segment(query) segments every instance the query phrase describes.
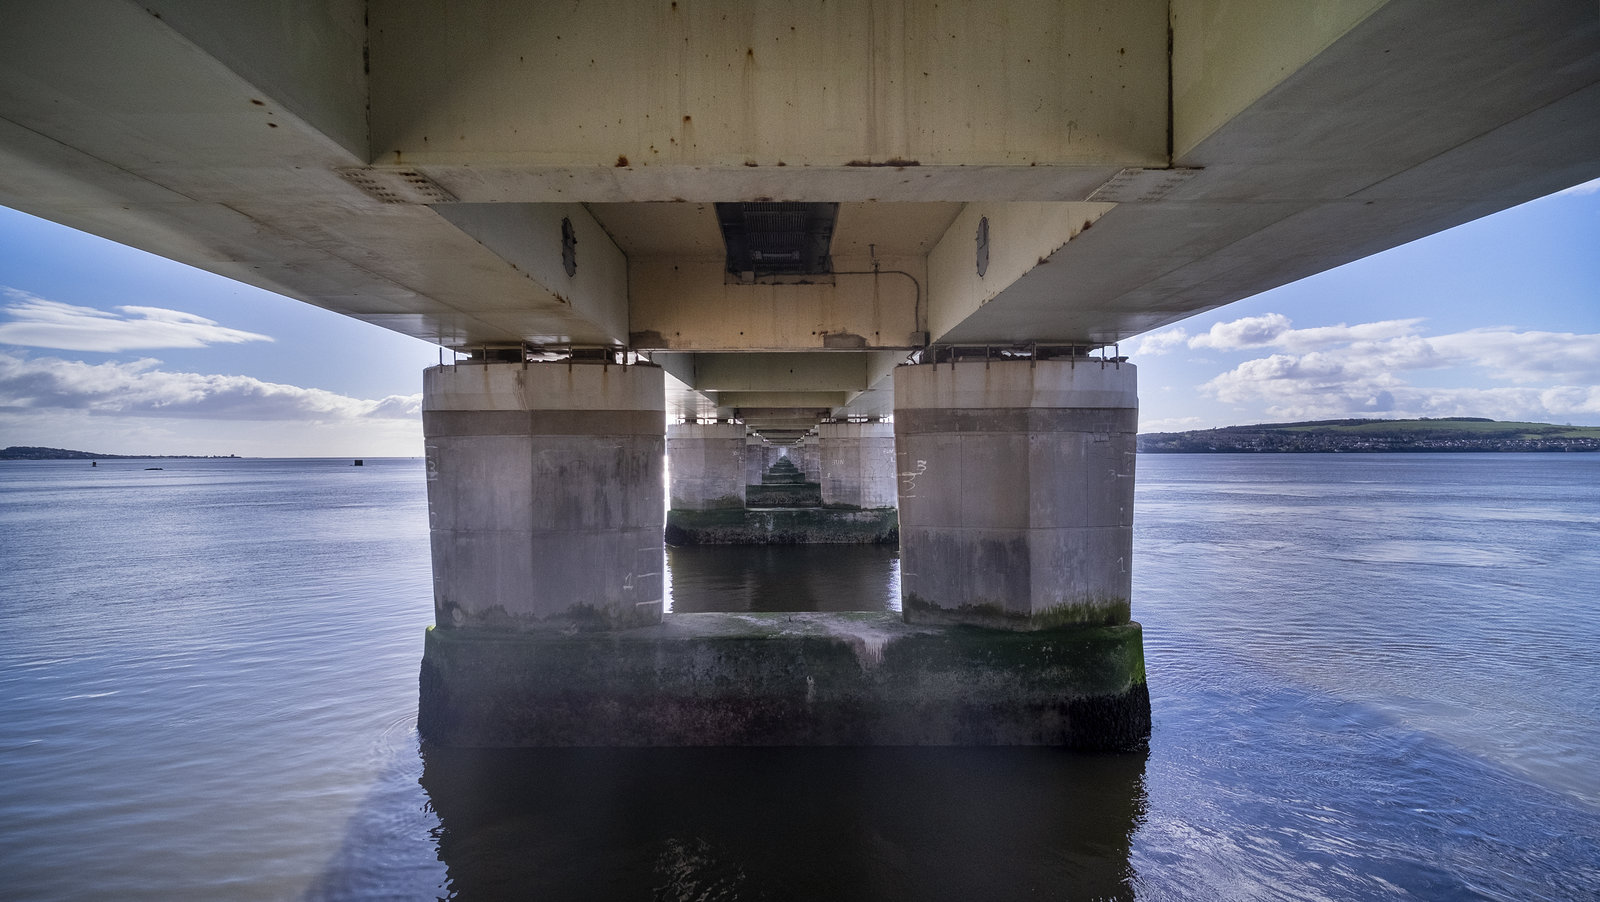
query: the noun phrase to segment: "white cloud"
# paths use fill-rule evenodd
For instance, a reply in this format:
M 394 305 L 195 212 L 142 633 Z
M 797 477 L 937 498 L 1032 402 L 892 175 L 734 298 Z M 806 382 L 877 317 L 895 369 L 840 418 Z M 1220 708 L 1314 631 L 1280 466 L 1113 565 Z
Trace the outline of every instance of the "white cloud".
M 1345 345 L 1300 354 L 1278 353 L 1244 362 L 1204 384 L 1200 390 L 1227 404 L 1262 404 L 1272 417 L 1300 419 L 1349 417 L 1486 416 L 1498 419 L 1563 421 L 1573 417 L 1592 419 L 1600 412 L 1600 334 L 1522 332 L 1506 329 L 1485 329 L 1428 337 L 1412 334 L 1349 341 Z M 1408 371 L 1469 368 L 1479 381 L 1513 383 L 1508 386 L 1438 388 L 1413 385 L 1403 377 Z M 1351 336 L 1392 334 L 1404 320 L 1332 328 Z M 1273 343 L 1298 343 L 1281 331 Z
M 1184 431 L 1199 428 L 1203 422 L 1202 418 L 1195 416 L 1185 416 L 1156 419 L 1147 421 L 1142 419 L 1139 424 L 1140 433 L 1151 432 L 1171 432 Z
M 1419 318 L 1388 320 L 1351 326 L 1342 323 L 1332 326 L 1287 330 L 1278 337 L 1274 344 L 1292 351 L 1303 351 L 1332 346 L 1348 342 L 1374 342 L 1414 336 L 1423 320 Z
M 1144 335 L 1135 339 L 1132 348 L 1128 351 L 1129 355 L 1158 356 L 1186 344 L 1189 339 L 1188 333 L 1180 327 Z
M 358 399 L 323 390 L 261 381 L 250 377 L 160 371 L 160 361 L 151 359 L 93 364 L 47 357 L 35 358 L 0 352 L 0 410 L 71 410 L 118 416 L 263 421 L 292 421 L 326 423 L 419 419 L 421 395 L 392 396 L 379 400 Z
M 1220 350 L 1234 350 L 1271 345 L 1278 337 L 1291 329 L 1291 322 L 1287 317 L 1276 313 L 1269 313 L 1261 316 L 1248 317 L 1224 323 L 1214 324 L 1209 331 L 1190 339 L 1188 343 L 1191 348 L 1210 348 Z
M 273 340 L 269 336 L 225 327 L 208 318 L 169 309 L 139 306 L 118 306 L 119 314 L 44 299 L 15 289 L 5 288 L 0 291 L 16 301 L 3 309 L 13 318 L 10 322 L 0 323 L 0 343 L 53 349 L 112 353 L 132 350 L 204 348 L 211 345 Z
M 1429 343 L 1443 356 L 1484 368 L 1494 377 L 1517 383 L 1534 383 L 1555 380 L 1593 385 L 1600 382 L 1600 334 L 1587 334 L 1536 332 L 1517 332 L 1506 329 L 1480 329 L 1429 338 Z
M 1346 324 L 1300 329 L 1293 328 L 1291 320 L 1281 314 L 1270 313 L 1216 324 L 1207 332 L 1194 337 L 1187 342 L 1190 348 L 1232 351 L 1272 347 L 1301 352 L 1357 341 L 1379 341 L 1415 335 L 1423 320 L 1419 318 L 1380 321 L 1352 326 Z

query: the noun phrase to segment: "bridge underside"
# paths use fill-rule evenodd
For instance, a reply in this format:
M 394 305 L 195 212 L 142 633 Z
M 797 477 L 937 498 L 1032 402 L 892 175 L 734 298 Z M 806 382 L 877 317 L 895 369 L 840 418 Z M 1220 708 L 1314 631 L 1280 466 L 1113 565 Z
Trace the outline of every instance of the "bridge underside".
M 8 2 L 0 38 L 0 203 L 459 350 L 580 345 L 644 349 L 674 377 L 673 415 L 735 416 L 776 427 L 833 416 L 889 414 L 891 368 L 927 343 L 1007 345 L 1037 341 L 1104 345 L 1600 175 L 1600 23 L 1586 0 L 1508 3 L 1228 0 L 1012 0 L 997 4 L 540 3 L 281 0 L 244 6 L 181 0 Z M 837 203 L 826 274 L 730 273 L 715 203 Z
M 693 693 L 706 655 L 740 657 L 725 637 L 663 632 L 659 557 L 665 422 L 734 421 L 777 442 L 802 442 L 821 421 L 892 425 L 908 633 L 883 639 L 912 649 L 951 624 L 1060 636 L 1129 625 L 1134 375 L 1107 347 L 1146 331 L 1600 175 L 1600 12 L 1591 0 L 1118 0 L 582 3 L 488 0 L 269 0 L 248 4 L 176 0 L 0 1 L 0 203 L 469 354 L 473 363 L 428 371 L 425 404 L 439 633 L 429 644 L 435 699 L 465 697 L 441 684 L 454 641 L 491 634 L 542 661 L 551 631 L 659 631 L 638 661 L 683 657 L 656 689 Z M 942 667 L 983 676 L 972 653 L 898 670 L 862 657 L 850 705 L 881 703 L 885 686 L 933 686 Z M 977 679 L 989 696 L 935 699 L 938 723 L 975 703 L 1001 715 L 1027 688 Z M 1124 682 L 1083 695 L 1142 704 L 1143 663 L 1116 670 Z M 815 706 L 792 669 L 773 703 L 795 717 Z M 811 635 L 762 646 L 780 657 L 812 647 L 843 648 Z M 861 455 L 834 455 L 859 472 L 882 470 Z M 726 470 L 742 493 L 744 458 Z M 505 673 L 458 677 L 485 686 Z

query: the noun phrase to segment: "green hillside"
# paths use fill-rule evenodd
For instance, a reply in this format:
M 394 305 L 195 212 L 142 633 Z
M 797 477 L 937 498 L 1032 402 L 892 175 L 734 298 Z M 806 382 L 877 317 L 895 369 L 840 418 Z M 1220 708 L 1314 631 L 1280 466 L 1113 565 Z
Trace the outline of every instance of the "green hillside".
M 1441 434 L 1489 437 L 1534 439 L 1539 438 L 1600 438 L 1600 427 L 1580 427 L 1539 423 L 1501 421 L 1479 418 L 1440 418 L 1405 420 L 1344 420 L 1281 424 L 1277 428 L 1298 432 L 1319 431 L 1361 435 L 1426 435 Z M 1271 428 L 1267 427 L 1237 427 L 1252 429 Z
M 1600 451 L 1600 428 L 1523 422 L 1505 422 L 1479 418 L 1440 418 L 1403 420 L 1352 419 L 1252 425 L 1174 433 L 1151 433 L 1138 436 L 1139 451 L 1150 453 L 1375 452 L 1422 451 Z

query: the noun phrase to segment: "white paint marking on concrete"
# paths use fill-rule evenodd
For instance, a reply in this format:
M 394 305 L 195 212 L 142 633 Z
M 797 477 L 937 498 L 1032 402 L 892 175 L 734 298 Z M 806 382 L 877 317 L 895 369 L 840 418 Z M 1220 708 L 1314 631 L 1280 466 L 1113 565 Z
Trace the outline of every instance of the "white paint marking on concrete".
M 917 478 L 928 470 L 927 461 L 918 459 L 916 463 L 916 469 L 900 473 L 904 486 L 900 494 L 901 498 L 912 498 L 916 497 L 915 491 Z

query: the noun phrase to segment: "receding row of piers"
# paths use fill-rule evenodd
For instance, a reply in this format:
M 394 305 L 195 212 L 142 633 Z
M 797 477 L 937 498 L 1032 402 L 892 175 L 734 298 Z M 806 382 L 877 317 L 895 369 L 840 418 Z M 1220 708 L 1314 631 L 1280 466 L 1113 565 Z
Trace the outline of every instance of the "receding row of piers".
M 466 745 L 592 744 L 1035 743 L 1118 748 L 1144 739 L 1149 719 L 1138 625 L 1130 621 L 1136 371 L 1124 362 L 1076 359 L 979 360 L 905 365 L 894 371 L 894 422 L 824 422 L 798 443 L 776 448 L 735 422 L 666 424 L 664 373 L 650 364 L 498 363 L 441 366 L 425 372 L 424 420 L 437 623 L 424 661 L 421 730 L 435 741 Z M 743 512 L 775 471 L 785 481 L 818 486 L 822 511 L 898 514 L 902 615 L 663 615 L 663 529 L 673 512 Z M 583 644 L 585 680 L 571 681 L 572 642 Z M 891 715 L 899 699 L 919 716 Z
M 684 511 L 717 510 L 750 506 L 748 487 L 770 483 L 771 468 L 785 462 L 803 477 L 799 484 L 816 485 L 822 507 L 869 509 L 896 507 L 897 481 L 892 424 L 885 422 L 824 422 L 798 442 L 777 445 L 749 432 L 741 422 L 676 423 L 666 427 L 666 451 L 670 466 L 669 509 Z

